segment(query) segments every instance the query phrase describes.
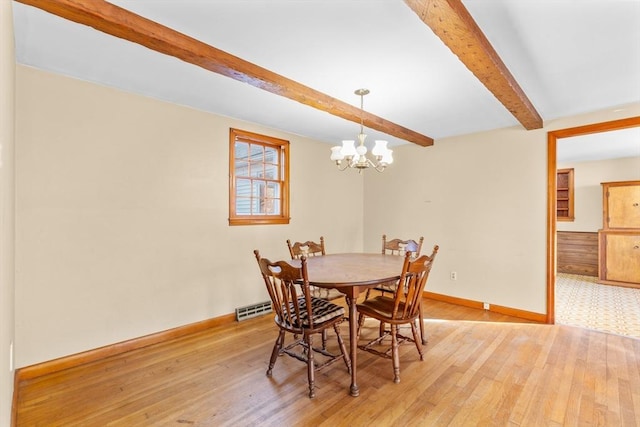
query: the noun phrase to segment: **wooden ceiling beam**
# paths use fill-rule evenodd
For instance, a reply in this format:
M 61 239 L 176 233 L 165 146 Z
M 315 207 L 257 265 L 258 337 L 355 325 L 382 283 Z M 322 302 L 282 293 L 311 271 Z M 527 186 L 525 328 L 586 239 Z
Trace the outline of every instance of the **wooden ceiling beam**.
M 465 7 L 460 0 L 405 0 L 406 4 L 419 16 L 446 45 L 527 130 L 543 128 L 543 121 L 535 108 Z
M 344 102 L 278 74 L 211 46 L 172 29 L 133 13 L 103 0 L 15 0 L 21 3 L 33 6 L 68 20 L 95 28 L 100 31 L 141 45 L 158 52 L 172 56 L 205 69 L 237 80 L 267 91 L 296 101 L 328 113 L 359 124 L 362 116 L 365 126 L 416 144 L 422 146 L 432 146 L 434 139 L 367 112 L 362 113 L 360 108 Z

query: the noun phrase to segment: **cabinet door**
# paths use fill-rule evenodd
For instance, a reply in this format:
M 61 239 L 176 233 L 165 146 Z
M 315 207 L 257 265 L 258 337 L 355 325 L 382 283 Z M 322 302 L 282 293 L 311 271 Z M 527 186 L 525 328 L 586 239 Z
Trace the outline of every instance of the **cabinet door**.
M 636 234 L 608 234 L 606 237 L 606 280 L 634 283 L 640 283 L 640 235 Z
M 608 228 L 640 228 L 640 185 L 626 185 L 624 186 L 610 186 L 608 189 L 608 215 L 607 224 Z

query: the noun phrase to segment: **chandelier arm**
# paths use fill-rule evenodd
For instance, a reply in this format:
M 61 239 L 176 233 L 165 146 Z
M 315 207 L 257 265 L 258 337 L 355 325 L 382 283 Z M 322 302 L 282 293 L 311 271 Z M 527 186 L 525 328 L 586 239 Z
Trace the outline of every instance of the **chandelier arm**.
M 336 166 L 339 171 L 344 171 L 352 167 L 351 164 L 351 162 L 349 161 L 344 162 L 344 166 L 342 161 L 336 161 Z
M 385 169 L 386 167 L 387 166 L 379 162 L 375 162 L 371 161 L 373 160 L 367 159 L 370 166 L 378 172 L 383 172 Z

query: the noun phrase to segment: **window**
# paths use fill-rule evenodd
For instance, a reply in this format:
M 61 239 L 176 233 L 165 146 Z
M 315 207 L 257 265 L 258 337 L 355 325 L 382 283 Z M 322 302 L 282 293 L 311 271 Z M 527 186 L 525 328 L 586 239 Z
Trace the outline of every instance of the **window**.
M 557 221 L 574 221 L 574 171 L 573 167 L 568 169 L 561 169 L 557 170 Z
M 289 224 L 289 145 L 288 141 L 235 129 L 230 129 L 230 144 L 229 221 L 229 225 L 282 224 Z

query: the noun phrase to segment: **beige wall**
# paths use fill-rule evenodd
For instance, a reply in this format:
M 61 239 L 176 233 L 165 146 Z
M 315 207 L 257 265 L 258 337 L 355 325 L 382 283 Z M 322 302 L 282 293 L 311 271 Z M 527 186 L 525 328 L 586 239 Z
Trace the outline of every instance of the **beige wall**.
M 325 236 L 330 252 L 362 250 L 362 176 L 336 172 L 328 159 L 330 152 L 328 145 L 288 134 L 21 66 L 17 70 L 17 98 L 16 361 L 20 367 L 234 312 L 237 307 L 268 300 L 252 251 L 257 247 L 267 258 L 287 258 L 286 239 L 305 240 Z M 291 225 L 228 227 L 228 134 L 230 126 L 291 140 Z
M 439 140 L 429 149 L 407 144 L 394 150 L 395 164 L 383 174 L 368 174 L 365 179 L 365 250 L 379 250 L 381 233 L 404 238 L 425 236 L 424 251 L 429 251 L 435 243 L 440 246 L 440 251 L 427 287 L 434 292 L 539 313 L 546 313 L 546 248 L 547 136 L 548 131 L 640 115 L 640 104 L 634 104 L 621 112 L 603 111 L 547 122 L 543 129 L 527 131 L 519 127 L 503 129 Z M 457 271 L 457 281 L 449 279 L 451 271 Z
M 602 182 L 640 180 L 640 157 L 626 158 L 558 164 L 558 168 L 574 168 L 574 201 L 575 219 L 573 222 L 559 221 L 557 227 L 557 231 L 576 231 L 595 232 L 602 228 Z
M 14 340 L 14 178 L 14 97 L 15 61 L 12 12 L 12 2 L 8 0 L 0 0 L 0 426 L 10 426 L 14 371 L 10 369 L 11 347 Z
M 546 164 L 545 130 L 523 131 L 519 127 L 436 141 L 433 147 L 405 146 L 395 149 L 394 171 L 385 176 L 370 175 L 365 182 L 365 222 L 366 248 L 377 247 L 381 232 L 396 236 L 425 236 L 424 251 L 430 251 L 435 243 L 441 247 L 428 284 L 428 291 L 541 313 L 546 313 L 544 286 L 545 282 Z M 457 272 L 457 281 L 449 279 L 451 271 Z M 379 191 L 385 197 L 374 197 L 373 191 Z M 393 190 L 402 187 L 404 191 Z
M 541 313 L 546 313 L 546 139 L 547 131 L 624 117 L 620 113 L 598 112 L 550 122 L 542 129 L 528 132 L 518 127 L 440 140 L 431 149 L 409 145 L 395 148 L 396 163 L 384 173 L 349 174 L 337 172 L 328 160 L 328 145 L 202 112 L 19 66 L 17 72 L 17 105 L 16 346 L 18 367 L 40 362 L 232 312 L 237 307 L 266 299 L 251 252 L 256 247 L 269 257 L 286 257 L 285 238 L 304 239 L 325 235 L 330 252 L 365 250 L 378 251 L 382 232 L 394 236 L 425 236 L 427 251 L 435 242 L 442 247 L 429 287 L 435 292 Z M 228 127 L 236 127 L 292 140 L 292 223 L 288 226 L 232 227 L 227 226 Z M 624 116 L 640 115 L 640 103 L 623 111 Z M 449 271 L 458 271 L 458 281 L 449 281 Z

